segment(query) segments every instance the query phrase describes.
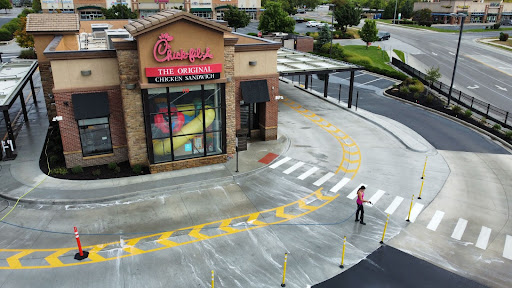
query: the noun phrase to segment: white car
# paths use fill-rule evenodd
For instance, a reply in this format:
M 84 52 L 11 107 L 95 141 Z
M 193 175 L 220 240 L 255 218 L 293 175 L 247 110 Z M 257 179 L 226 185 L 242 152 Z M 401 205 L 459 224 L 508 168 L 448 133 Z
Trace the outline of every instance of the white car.
M 322 26 L 327 26 L 330 31 L 335 31 L 334 27 L 330 24 L 326 23 L 318 23 L 320 24 L 316 25 L 316 28 L 321 30 L 324 27 Z
M 308 21 L 306 25 L 308 27 L 315 27 L 320 24 L 322 23 L 315 21 Z

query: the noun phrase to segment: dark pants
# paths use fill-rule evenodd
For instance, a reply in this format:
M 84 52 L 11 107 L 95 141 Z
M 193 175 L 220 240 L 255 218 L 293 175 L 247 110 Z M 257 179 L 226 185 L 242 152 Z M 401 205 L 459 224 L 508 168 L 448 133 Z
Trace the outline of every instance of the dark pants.
M 363 222 L 364 215 L 364 211 L 363 204 L 357 204 L 356 219 L 359 219 L 360 219 L 361 222 Z M 359 217 L 359 213 L 361 210 L 361 214 L 360 218 Z

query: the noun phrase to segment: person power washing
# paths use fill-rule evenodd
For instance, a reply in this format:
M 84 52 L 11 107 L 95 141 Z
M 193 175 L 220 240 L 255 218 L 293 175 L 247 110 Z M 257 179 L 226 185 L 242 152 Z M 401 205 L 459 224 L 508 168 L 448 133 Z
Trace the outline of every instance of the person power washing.
M 357 206 L 356 217 L 355 222 L 359 221 L 361 225 L 366 225 L 366 224 L 363 219 L 364 219 L 364 210 L 363 203 L 367 202 L 371 204 L 372 204 L 371 201 L 365 200 L 364 201 L 364 196 L 365 186 L 362 186 L 358 189 L 357 194 L 357 201 L 356 199 Z M 360 220 L 359 218 L 359 212 L 361 212 Z

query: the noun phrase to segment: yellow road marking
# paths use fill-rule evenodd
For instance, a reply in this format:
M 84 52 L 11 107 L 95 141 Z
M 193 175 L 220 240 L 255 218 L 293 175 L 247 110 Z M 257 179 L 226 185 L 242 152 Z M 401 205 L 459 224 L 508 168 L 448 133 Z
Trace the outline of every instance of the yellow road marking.
M 360 167 L 361 163 L 361 153 L 356 143 L 350 136 L 346 134 L 340 129 L 316 114 L 308 110 L 292 100 L 285 98 L 281 102 L 301 114 L 333 136 L 340 144 L 343 150 L 343 156 L 342 160 L 337 169 L 334 173 L 341 171 L 352 174 L 351 179 L 355 177 Z M 346 163 L 350 166 L 357 166 L 354 168 L 343 167 L 344 163 Z M 359 155 L 358 159 L 351 159 L 354 155 Z M 347 148 L 358 149 L 355 151 L 351 151 Z
M 298 200 L 279 207 L 249 214 L 179 229 L 135 238 L 128 240 L 124 246 L 120 241 L 89 246 L 84 246 L 83 249 L 90 252 L 88 261 L 79 261 L 68 263 L 62 262 L 58 257 L 64 257 L 67 252 L 77 252 L 75 248 L 35 249 L 0 249 L 0 253 L 5 252 L 17 252 L 16 254 L 6 259 L 7 266 L 1 266 L 4 262 L 0 261 L 0 270 L 7 269 L 34 269 L 64 267 L 97 263 L 108 261 L 161 250 L 233 234 L 277 224 L 301 217 L 307 214 L 317 210 L 330 203 L 339 196 L 325 196 L 321 194 L 322 187 L 316 191 Z M 49 264 L 45 266 L 23 266 L 18 259 L 35 252 L 45 252 L 49 254 L 45 259 Z M 135 247 L 143 240 L 151 241 L 156 237 L 160 237 L 155 242 L 165 246 L 144 250 L 140 247 Z M 188 235 L 194 239 L 184 242 L 175 242 L 168 239 L 174 234 L 184 235 L 176 232 L 188 232 Z M 206 227 L 209 229 L 216 229 L 226 232 L 211 236 L 201 233 L 200 231 Z M 109 257 L 112 254 L 102 249 L 113 247 L 124 250 L 124 254 Z M 246 221 L 248 225 L 239 226 L 239 230 L 228 226 L 233 220 Z M 279 219 L 272 222 L 264 222 L 257 219 L 262 215 L 274 216 Z M 287 214 L 286 208 L 292 209 L 296 208 L 300 208 L 306 211 L 297 215 Z M 312 201 L 322 201 L 318 206 L 309 206 L 305 204 L 307 199 L 312 199 Z M 87 236 L 82 237 L 85 241 Z M 272 219 L 270 216 L 265 218 Z

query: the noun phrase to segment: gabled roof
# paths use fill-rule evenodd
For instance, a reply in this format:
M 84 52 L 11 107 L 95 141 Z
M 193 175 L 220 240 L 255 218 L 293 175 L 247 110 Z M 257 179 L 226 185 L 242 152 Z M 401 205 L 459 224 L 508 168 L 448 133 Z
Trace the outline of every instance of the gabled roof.
M 223 33 L 226 32 L 231 32 L 231 29 L 223 25 L 213 22 L 183 11 L 174 9 L 165 10 L 147 17 L 140 19 L 134 20 L 124 27 L 133 37 L 137 36 L 171 23 L 184 19 L 204 26 Z
M 63 13 L 43 13 L 41 14 L 29 14 L 27 17 L 26 30 L 28 33 L 43 32 L 79 32 L 79 14 Z

